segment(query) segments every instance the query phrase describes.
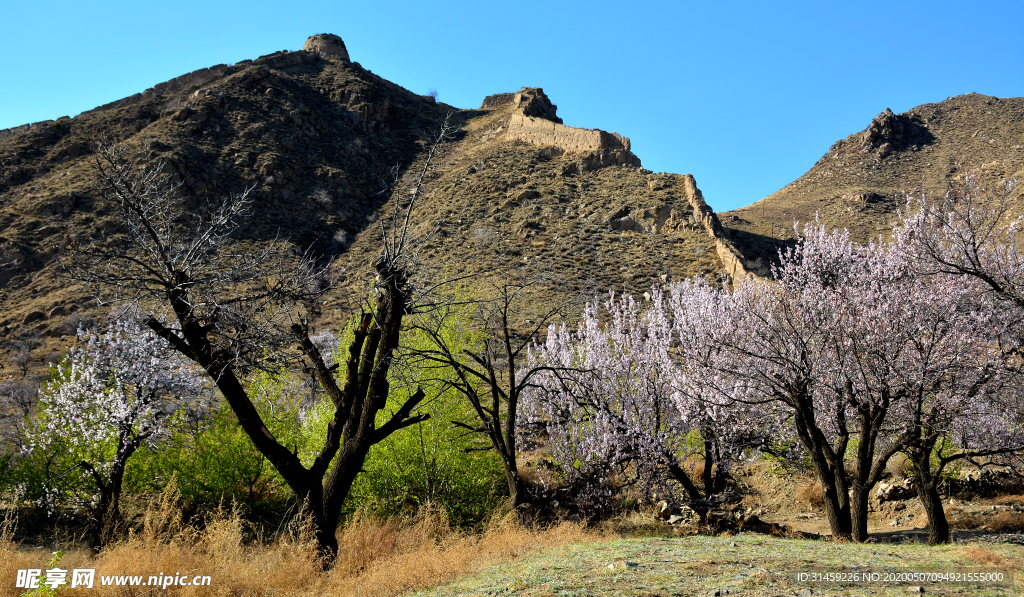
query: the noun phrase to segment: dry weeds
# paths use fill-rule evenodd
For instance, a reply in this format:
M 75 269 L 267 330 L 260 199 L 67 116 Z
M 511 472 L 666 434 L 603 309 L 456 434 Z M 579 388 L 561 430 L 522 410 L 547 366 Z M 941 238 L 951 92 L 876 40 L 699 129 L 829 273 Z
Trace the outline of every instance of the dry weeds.
M 824 502 L 823 489 L 822 485 L 820 481 L 815 481 L 809 485 L 801 485 L 797 491 L 798 498 L 803 502 L 814 508 L 818 508 L 822 507 Z
M 1005 558 L 983 546 L 975 545 L 960 548 L 964 561 L 980 565 L 995 566 L 1002 566 L 1005 562 Z
M 148 512 L 144 529 L 95 555 L 85 549 L 69 550 L 59 564 L 63 569 L 94 568 L 98 579 L 88 595 L 125 596 L 127 587 L 100 586 L 99 575 L 211 575 L 211 586 L 170 588 L 180 595 L 240 595 L 244 594 L 389 596 L 442 584 L 537 550 L 600 538 L 576 524 L 565 523 L 541 529 L 524 529 L 515 513 L 496 514 L 482 533 L 470 533 L 452 527 L 443 511 L 427 506 L 410 520 L 386 519 L 360 512 L 337 533 L 342 552 L 332 570 L 326 573 L 319 572 L 310 531 L 300 519 L 272 542 L 248 541 L 244 522 L 237 512 L 221 509 L 211 514 L 201 529 L 179 525 L 173 496 L 165 498 Z M 13 526 L 8 518 L 0 530 L 0 596 L 16 596 L 22 592 L 12 586 L 18 569 L 46 567 L 49 551 L 25 549 L 12 542 Z M 75 595 L 85 590 L 62 587 L 60 592 Z
M 1024 516 L 1014 512 L 999 512 L 991 516 L 986 525 L 991 532 L 998 533 L 1012 533 L 1024 530 Z
M 1024 504 L 1024 495 L 1014 495 L 1002 495 L 986 500 L 984 503 L 995 505 L 1011 506 Z

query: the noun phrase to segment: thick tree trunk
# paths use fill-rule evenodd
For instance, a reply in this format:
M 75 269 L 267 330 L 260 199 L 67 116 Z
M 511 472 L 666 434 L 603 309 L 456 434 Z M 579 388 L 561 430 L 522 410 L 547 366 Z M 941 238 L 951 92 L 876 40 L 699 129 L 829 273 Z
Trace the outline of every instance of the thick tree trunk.
M 795 423 L 799 439 L 811 457 L 817 476 L 823 487 L 823 507 L 834 538 L 850 539 L 852 535 L 852 525 L 846 479 L 842 464 L 845 447 L 837 452 L 833 450 L 821 429 L 816 424 L 813 413 L 813 403 L 809 395 L 803 394 L 795 399 Z M 838 470 L 833 469 L 832 462 L 826 453 L 833 455 L 833 459 L 839 463 Z
M 300 513 L 309 516 L 310 521 L 320 563 L 326 569 L 331 567 L 335 561 L 338 553 L 339 547 L 336 534 L 337 522 L 336 516 L 333 523 L 329 521 L 330 517 L 326 507 L 323 490 L 319 480 L 314 480 L 309 492 L 304 497 L 300 498 Z
M 805 446 L 811 454 L 817 475 L 823 489 L 823 507 L 834 538 L 850 539 L 852 535 L 852 524 L 849 498 L 843 471 L 834 471 L 825 456 L 821 447 L 811 442 L 805 442 Z
M 823 505 L 830 528 L 834 537 L 848 539 L 852 538 L 852 526 L 850 506 L 847 500 L 840 501 L 835 483 L 828 483 L 822 482 L 823 490 Z
M 916 490 L 929 522 L 929 544 L 934 545 L 950 543 L 950 530 L 938 490 L 938 479 L 932 474 L 930 456 L 934 447 L 934 442 L 926 442 L 924 446 L 909 451 L 914 466 Z
M 337 549 L 337 542 L 335 532 L 339 523 L 342 506 L 357 476 L 362 469 L 368 450 L 359 452 L 343 450 L 338 456 L 333 467 L 328 476 L 324 489 L 325 515 L 325 528 L 331 529 L 328 541 L 322 544 L 328 546 L 333 544 Z
M 716 484 L 713 472 L 713 468 L 715 463 L 714 458 L 714 447 L 713 442 L 704 440 L 704 469 L 702 475 L 702 479 L 704 487 L 705 495 L 709 497 L 716 492 Z
M 858 542 L 866 542 L 868 538 L 868 511 L 870 488 L 858 482 L 854 482 L 851 489 L 850 498 L 851 534 L 852 540 Z
M 935 482 L 930 484 L 917 486 L 918 494 L 927 516 L 929 524 L 929 545 L 945 544 L 950 542 L 950 529 Z

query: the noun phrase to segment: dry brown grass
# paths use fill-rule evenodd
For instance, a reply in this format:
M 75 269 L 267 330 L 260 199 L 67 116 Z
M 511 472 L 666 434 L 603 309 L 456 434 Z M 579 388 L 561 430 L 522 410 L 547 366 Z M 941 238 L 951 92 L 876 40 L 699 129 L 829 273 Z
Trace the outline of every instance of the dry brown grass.
M 903 478 L 912 478 L 914 474 L 913 462 L 906 456 L 902 454 L 896 454 L 889 462 L 886 468 L 893 477 L 898 479 Z
M 1024 530 L 1024 515 L 1013 512 L 1000 512 L 991 516 L 986 525 L 990 531 L 997 533 L 1009 533 Z
M 799 500 L 814 508 L 818 508 L 822 507 L 824 502 L 823 489 L 822 485 L 820 481 L 815 481 L 809 485 L 800 485 L 797 491 L 797 496 Z
M 990 499 L 985 502 L 990 504 L 997 505 L 1011 506 L 1015 504 L 1024 504 L 1024 495 L 1002 495 Z
M 389 596 L 441 584 L 481 570 L 496 563 L 514 559 L 538 549 L 600 538 L 597 534 L 569 522 L 541 529 L 523 528 L 515 514 L 496 514 L 482 533 L 469 533 L 452 527 L 443 511 L 427 507 L 410 520 L 386 519 L 362 513 L 350 520 L 338 533 L 341 554 L 330 572 L 319 572 L 311 536 L 300 520 L 274 542 L 246 541 L 245 525 L 237 514 L 223 509 L 211 514 L 202 529 L 181 526 L 172 499 L 153 506 L 143 530 L 94 556 L 87 550 L 69 550 L 59 564 L 63 568 L 96 568 L 97 581 L 89 595 L 122 597 L 127 587 L 100 586 L 99 575 L 211 575 L 212 586 L 169 588 L 180 595 L 240 595 L 244 594 Z M 0 558 L 0 596 L 18 596 L 22 590 L 12 588 L 17 569 L 46 568 L 49 552 L 19 548 L 5 529 L 0 532 Z M 85 590 L 62 587 L 61 593 L 76 594 Z
M 703 459 L 696 458 L 691 461 L 687 461 L 686 465 L 686 470 L 693 482 L 701 486 L 703 483 L 703 476 L 705 471 L 706 461 Z
M 982 565 L 995 566 L 999 566 L 1005 563 L 1005 559 L 998 554 L 983 546 L 972 545 L 964 547 L 959 550 L 964 560 L 970 562 Z

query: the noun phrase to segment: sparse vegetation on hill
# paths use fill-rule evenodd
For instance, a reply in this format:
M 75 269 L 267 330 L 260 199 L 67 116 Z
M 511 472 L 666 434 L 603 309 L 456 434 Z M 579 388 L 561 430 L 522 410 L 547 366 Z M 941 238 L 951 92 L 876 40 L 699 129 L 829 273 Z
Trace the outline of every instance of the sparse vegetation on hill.
M 905 206 L 905 194 L 924 191 L 941 196 L 952 182 L 962 182 L 969 172 L 978 172 L 981 185 L 995 190 L 1004 180 L 1024 177 L 1024 98 L 1000 98 L 971 93 L 916 107 L 898 115 L 886 109 L 862 131 L 837 141 L 807 173 L 770 196 L 748 206 L 721 214 L 722 222 L 734 232 L 737 242 L 748 259 L 774 259 L 780 239 L 794 239 L 793 221 L 810 222 L 817 217 L 830 228 L 850 229 L 852 239 L 862 243 L 888 234 L 894 213 Z

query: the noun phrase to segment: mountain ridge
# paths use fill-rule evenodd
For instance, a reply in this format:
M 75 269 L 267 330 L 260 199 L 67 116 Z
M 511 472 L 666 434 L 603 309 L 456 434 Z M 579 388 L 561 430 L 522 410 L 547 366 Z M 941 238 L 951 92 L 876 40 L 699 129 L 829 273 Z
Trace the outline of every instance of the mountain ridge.
M 781 242 L 793 240 L 793 220 L 804 222 L 817 220 L 830 227 L 847 228 L 858 243 L 884 237 L 897 210 L 904 207 L 906 193 L 943 193 L 952 185 L 962 182 L 967 173 L 976 173 L 984 186 L 995 189 L 1005 180 L 1024 177 L 1024 98 L 1000 98 L 970 93 L 915 107 L 897 115 L 887 108 L 872 120 L 865 129 L 838 140 L 806 173 L 773 194 L 750 205 L 720 214 L 724 224 L 733 232 L 748 259 L 771 259 Z
M 675 277 L 718 274 L 722 230 L 691 176 L 656 174 L 642 168 L 624 135 L 562 125 L 550 100 L 538 87 L 490 97 L 481 109 L 459 110 L 385 80 L 350 60 L 340 37 L 320 35 L 320 46 L 309 40 L 302 51 L 273 53 L 250 61 L 201 69 L 76 116 L 31 125 L 0 137 L 0 342 L 2 375 L 15 376 L 16 362 L 26 346 L 37 372 L 73 339 L 77 324 L 100 315 L 85 290 L 68 285 L 57 268 L 63 237 L 84 233 L 101 242 L 121 242 L 117 220 L 101 199 L 93 159 L 96 142 L 103 139 L 129 143 L 150 162 L 162 161 L 192 207 L 199 211 L 205 199 L 252 187 L 254 217 L 238 230 L 241 245 L 287 236 L 296 252 L 309 248 L 343 267 L 342 291 L 326 300 L 321 325 L 338 325 L 357 308 L 372 277 L 366 273 L 379 248 L 378 221 L 393 199 L 389 186 L 393 168 L 406 175 L 422 160 L 430 139 L 448 115 L 460 131 L 451 142 L 443 169 L 429 182 L 415 225 L 439 233 L 424 245 L 428 265 L 471 264 L 481 269 L 515 261 L 549 272 L 560 281 L 543 292 L 596 294 L 614 288 L 637 293 Z

